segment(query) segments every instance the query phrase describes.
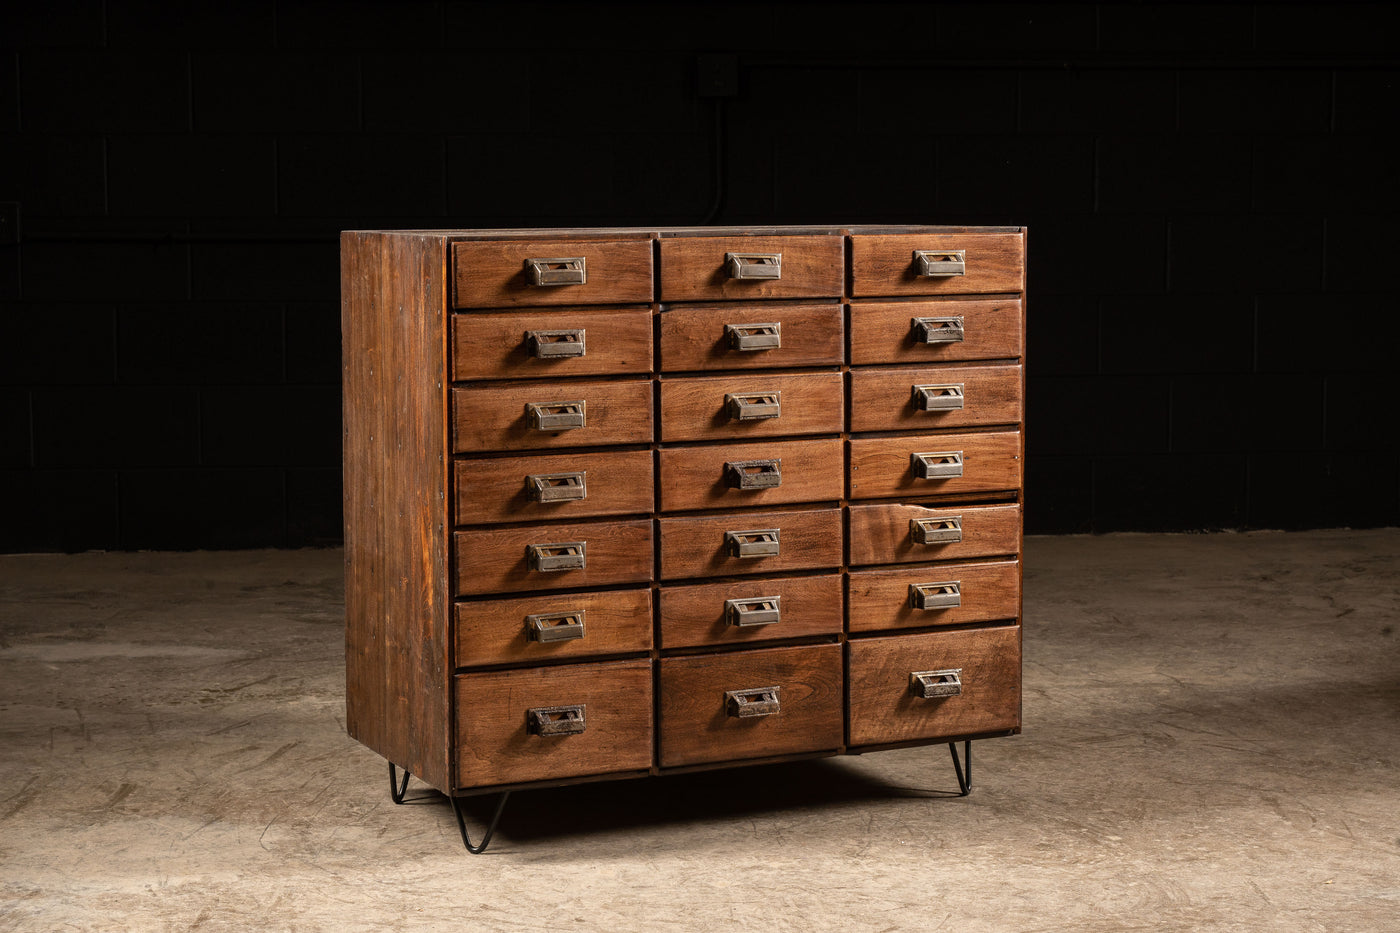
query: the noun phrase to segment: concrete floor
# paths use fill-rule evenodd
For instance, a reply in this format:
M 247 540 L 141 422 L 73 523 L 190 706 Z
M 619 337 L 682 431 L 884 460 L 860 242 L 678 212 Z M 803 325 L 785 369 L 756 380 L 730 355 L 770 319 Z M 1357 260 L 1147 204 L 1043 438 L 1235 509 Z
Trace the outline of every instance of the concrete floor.
M 976 790 L 959 800 L 946 748 L 517 794 L 487 855 L 464 853 L 447 802 L 415 783 L 411 806 L 390 804 L 384 762 L 344 736 L 339 551 L 0 557 L 0 927 L 7 930 L 426 929 L 535 930 L 1114 930 L 1400 930 L 1400 529 L 1282 534 L 1041 538 L 1026 541 L 1025 735 L 974 745 Z

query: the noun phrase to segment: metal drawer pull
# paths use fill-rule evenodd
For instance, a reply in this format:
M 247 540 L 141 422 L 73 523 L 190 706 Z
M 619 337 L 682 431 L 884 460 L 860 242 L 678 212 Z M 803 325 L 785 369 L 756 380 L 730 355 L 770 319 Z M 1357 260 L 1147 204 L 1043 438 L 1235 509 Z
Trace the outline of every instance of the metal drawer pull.
M 761 253 L 740 253 L 726 252 L 725 259 L 728 272 L 731 279 L 762 280 L 776 280 L 781 278 L 782 253 L 767 254 Z
M 909 525 L 911 538 L 915 543 L 923 545 L 937 545 L 962 542 L 962 515 L 954 515 L 928 519 L 910 519 Z
M 526 342 L 531 356 L 540 359 L 582 357 L 586 355 L 585 329 L 565 329 L 563 330 L 542 330 L 526 332 Z
M 538 544 L 527 545 L 527 565 L 530 570 L 538 572 L 557 572 L 586 568 L 586 541 Z
M 959 410 L 964 408 L 964 384 L 945 384 L 941 385 L 912 385 L 912 395 L 915 408 L 920 411 L 940 411 Z
M 910 690 L 917 696 L 928 699 L 958 696 L 962 694 L 961 669 L 916 672 L 910 672 Z
M 725 532 L 726 551 L 729 556 L 743 559 L 778 556 L 780 552 L 780 528 L 739 531 L 729 531 Z
M 781 459 L 768 459 L 766 460 L 734 461 L 725 463 L 725 473 L 727 485 L 735 489 L 760 489 L 781 486 Z
M 566 612 L 543 614 L 534 614 L 526 616 L 526 632 L 528 640 L 543 643 L 552 643 L 584 638 L 585 632 L 585 621 L 586 609 Z
M 725 408 L 731 419 L 742 421 L 767 419 L 780 417 L 780 400 L 781 392 L 769 392 L 765 393 L 739 394 L 725 394 Z
M 746 718 L 780 714 L 780 686 L 771 687 L 753 688 L 743 690 L 725 691 L 725 698 L 728 715 L 737 718 Z
M 963 342 L 965 336 L 964 319 L 961 315 L 960 316 L 942 317 L 911 318 L 911 325 L 916 342 L 927 344 L 937 344 L 957 342 Z
M 960 580 L 920 584 L 910 584 L 908 603 L 910 608 L 920 610 L 935 610 L 961 607 Z
M 728 346 L 732 349 L 743 352 L 781 348 L 781 322 L 772 323 L 744 324 L 726 324 L 724 328 Z
M 544 474 L 531 474 L 526 477 L 527 495 L 532 502 L 549 502 L 585 499 L 587 495 L 586 486 L 586 473 L 581 471 Z
M 965 275 L 965 250 L 915 250 L 913 254 L 919 277 L 944 277 Z
M 914 473 L 919 479 L 939 479 L 963 476 L 963 451 L 945 451 L 941 452 L 911 453 L 911 462 Z
M 780 621 L 780 596 L 742 599 L 730 599 L 725 601 L 725 618 L 729 625 L 737 627 L 761 626 L 775 624 Z
M 571 258 L 533 258 L 523 261 L 528 283 L 533 286 L 551 286 L 585 284 L 587 280 L 586 257 L 573 257 Z
M 586 704 L 577 705 L 534 708 L 529 709 L 527 715 L 527 732 L 534 735 L 545 736 L 567 735 L 583 733 L 586 727 Z
M 527 403 L 526 410 L 531 428 L 540 431 L 558 431 L 582 428 L 586 426 L 586 400 Z

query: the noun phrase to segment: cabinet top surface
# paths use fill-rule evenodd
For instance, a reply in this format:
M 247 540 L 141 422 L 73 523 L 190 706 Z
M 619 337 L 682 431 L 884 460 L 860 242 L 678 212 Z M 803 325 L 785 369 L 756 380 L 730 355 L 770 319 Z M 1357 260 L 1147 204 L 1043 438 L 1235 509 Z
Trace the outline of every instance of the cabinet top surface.
M 779 235 L 877 235 L 900 234 L 1016 234 L 1026 232 L 1024 226 L 913 225 L 770 225 L 764 226 L 613 227 L 501 228 L 497 229 L 475 228 L 408 229 L 398 230 L 346 230 L 342 234 L 379 235 L 431 236 L 461 239 L 555 237 L 601 235 L 642 239 L 662 237 Z

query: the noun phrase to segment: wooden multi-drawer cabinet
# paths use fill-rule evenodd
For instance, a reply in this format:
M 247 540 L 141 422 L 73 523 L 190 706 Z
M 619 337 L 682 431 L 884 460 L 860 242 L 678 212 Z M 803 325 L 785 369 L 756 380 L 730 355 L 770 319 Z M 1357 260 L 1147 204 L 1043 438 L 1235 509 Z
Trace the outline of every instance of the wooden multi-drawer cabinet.
M 489 791 L 1014 734 L 1021 729 L 1021 525 L 1025 229 L 932 227 L 354 231 L 342 235 L 348 732 L 394 764 L 453 798 Z

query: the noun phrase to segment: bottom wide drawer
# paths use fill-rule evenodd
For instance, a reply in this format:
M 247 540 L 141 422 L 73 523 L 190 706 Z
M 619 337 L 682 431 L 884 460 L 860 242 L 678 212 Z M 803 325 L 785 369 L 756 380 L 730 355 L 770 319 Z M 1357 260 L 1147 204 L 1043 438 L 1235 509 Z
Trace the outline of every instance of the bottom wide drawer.
M 761 649 L 720 654 L 662 659 L 660 679 L 660 734 L 662 766 L 674 766 L 835 749 L 843 745 L 842 660 L 840 644 L 813 646 Z
M 568 665 L 459 675 L 456 679 L 456 787 L 465 788 L 567 778 L 650 768 L 652 757 L 652 677 L 650 660 Z
M 1019 625 L 993 628 L 853 640 L 849 643 L 850 745 L 859 746 L 953 737 L 1019 728 L 1021 715 L 1021 633 Z

